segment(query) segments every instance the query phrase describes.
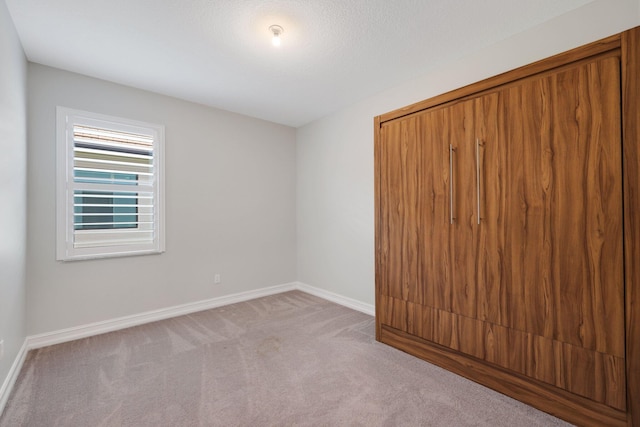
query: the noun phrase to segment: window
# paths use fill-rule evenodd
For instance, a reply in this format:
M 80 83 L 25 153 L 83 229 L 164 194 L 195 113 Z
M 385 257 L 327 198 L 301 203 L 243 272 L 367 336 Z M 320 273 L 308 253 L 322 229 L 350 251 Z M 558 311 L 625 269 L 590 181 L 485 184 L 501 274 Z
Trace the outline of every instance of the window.
M 57 260 L 69 260 L 153 253 L 164 252 L 163 201 L 163 157 L 164 127 L 162 126 L 58 107 L 57 118 Z

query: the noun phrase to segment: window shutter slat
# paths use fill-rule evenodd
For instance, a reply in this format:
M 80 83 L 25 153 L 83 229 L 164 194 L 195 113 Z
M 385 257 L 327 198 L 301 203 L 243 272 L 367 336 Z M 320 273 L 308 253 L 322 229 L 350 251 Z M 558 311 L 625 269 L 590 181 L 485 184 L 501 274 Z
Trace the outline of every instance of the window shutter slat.
M 163 249 L 159 234 L 160 230 L 158 201 L 158 155 L 160 146 L 157 137 L 164 134 L 160 127 L 111 118 L 68 110 L 73 113 L 66 116 L 68 164 L 67 177 L 68 193 L 67 214 L 70 230 L 68 234 L 66 253 L 81 257 L 107 256 L 111 253 L 118 255 L 148 251 L 158 252 Z

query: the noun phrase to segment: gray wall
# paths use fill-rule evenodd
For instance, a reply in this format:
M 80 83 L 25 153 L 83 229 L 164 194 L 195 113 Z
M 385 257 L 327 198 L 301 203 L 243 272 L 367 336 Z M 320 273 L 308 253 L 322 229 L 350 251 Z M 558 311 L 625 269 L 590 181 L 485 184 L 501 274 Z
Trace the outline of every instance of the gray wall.
M 26 235 L 26 208 L 27 204 L 26 189 L 26 152 L 27 148 L 26 121 L 27 63 L 4 1 L 0 1 L 0 340 L 4 339 L 4 355 L 0 360 L 0 388 L 4 381 L 25 339 L 25 304 L 26 284 L 25 279 Z
M 32 335 L 235 293 L 296 281 L 295 192 L 295 129 L 64 71 L 30 63 L 28 69 L 29 108 L 28 183 L 29 214 L 28 259 L 28 334 Z M 55 115 L 57 105 L 165 125 L 166 252 L 158 255 L 66 262 L 55 261 Z M 221 273 L 222 284 L 213 285 L 214 273 Z
M 298 281 L 370 304 L 374 304 L 374 191 L 373 168 L 373 117 L 466 85 L 636 26 L 640 24 L 640 0 L 596 0 L 580 8 L 453 62 L 439 66 L 436 70 L 418 79 L 390 89 L 303 127 L 297 129 L 297 163 Z

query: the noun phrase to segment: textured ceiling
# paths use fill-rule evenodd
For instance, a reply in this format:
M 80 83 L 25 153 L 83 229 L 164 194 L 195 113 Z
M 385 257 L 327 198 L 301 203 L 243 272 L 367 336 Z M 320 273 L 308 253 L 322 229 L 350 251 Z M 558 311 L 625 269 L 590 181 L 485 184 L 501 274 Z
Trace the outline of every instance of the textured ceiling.
M 292 126 L 300 126 L 388 88 L 424 74 L 435 66 L 506 38 L 587 3 L 591 0 L 213 0 L 5 0 L 29 60 L 35 62 Z M 273 23 L 285 28 L 280 49 L 271 46 L 268 28 Z

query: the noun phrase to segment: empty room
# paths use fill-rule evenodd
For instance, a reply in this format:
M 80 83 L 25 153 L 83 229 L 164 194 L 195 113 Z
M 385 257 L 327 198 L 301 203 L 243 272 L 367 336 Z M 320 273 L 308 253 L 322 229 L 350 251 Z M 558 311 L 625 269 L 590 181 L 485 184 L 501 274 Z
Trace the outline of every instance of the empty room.
M 0 426 L 640 426 L 640 0 L 244 0 L 0 0 Z

